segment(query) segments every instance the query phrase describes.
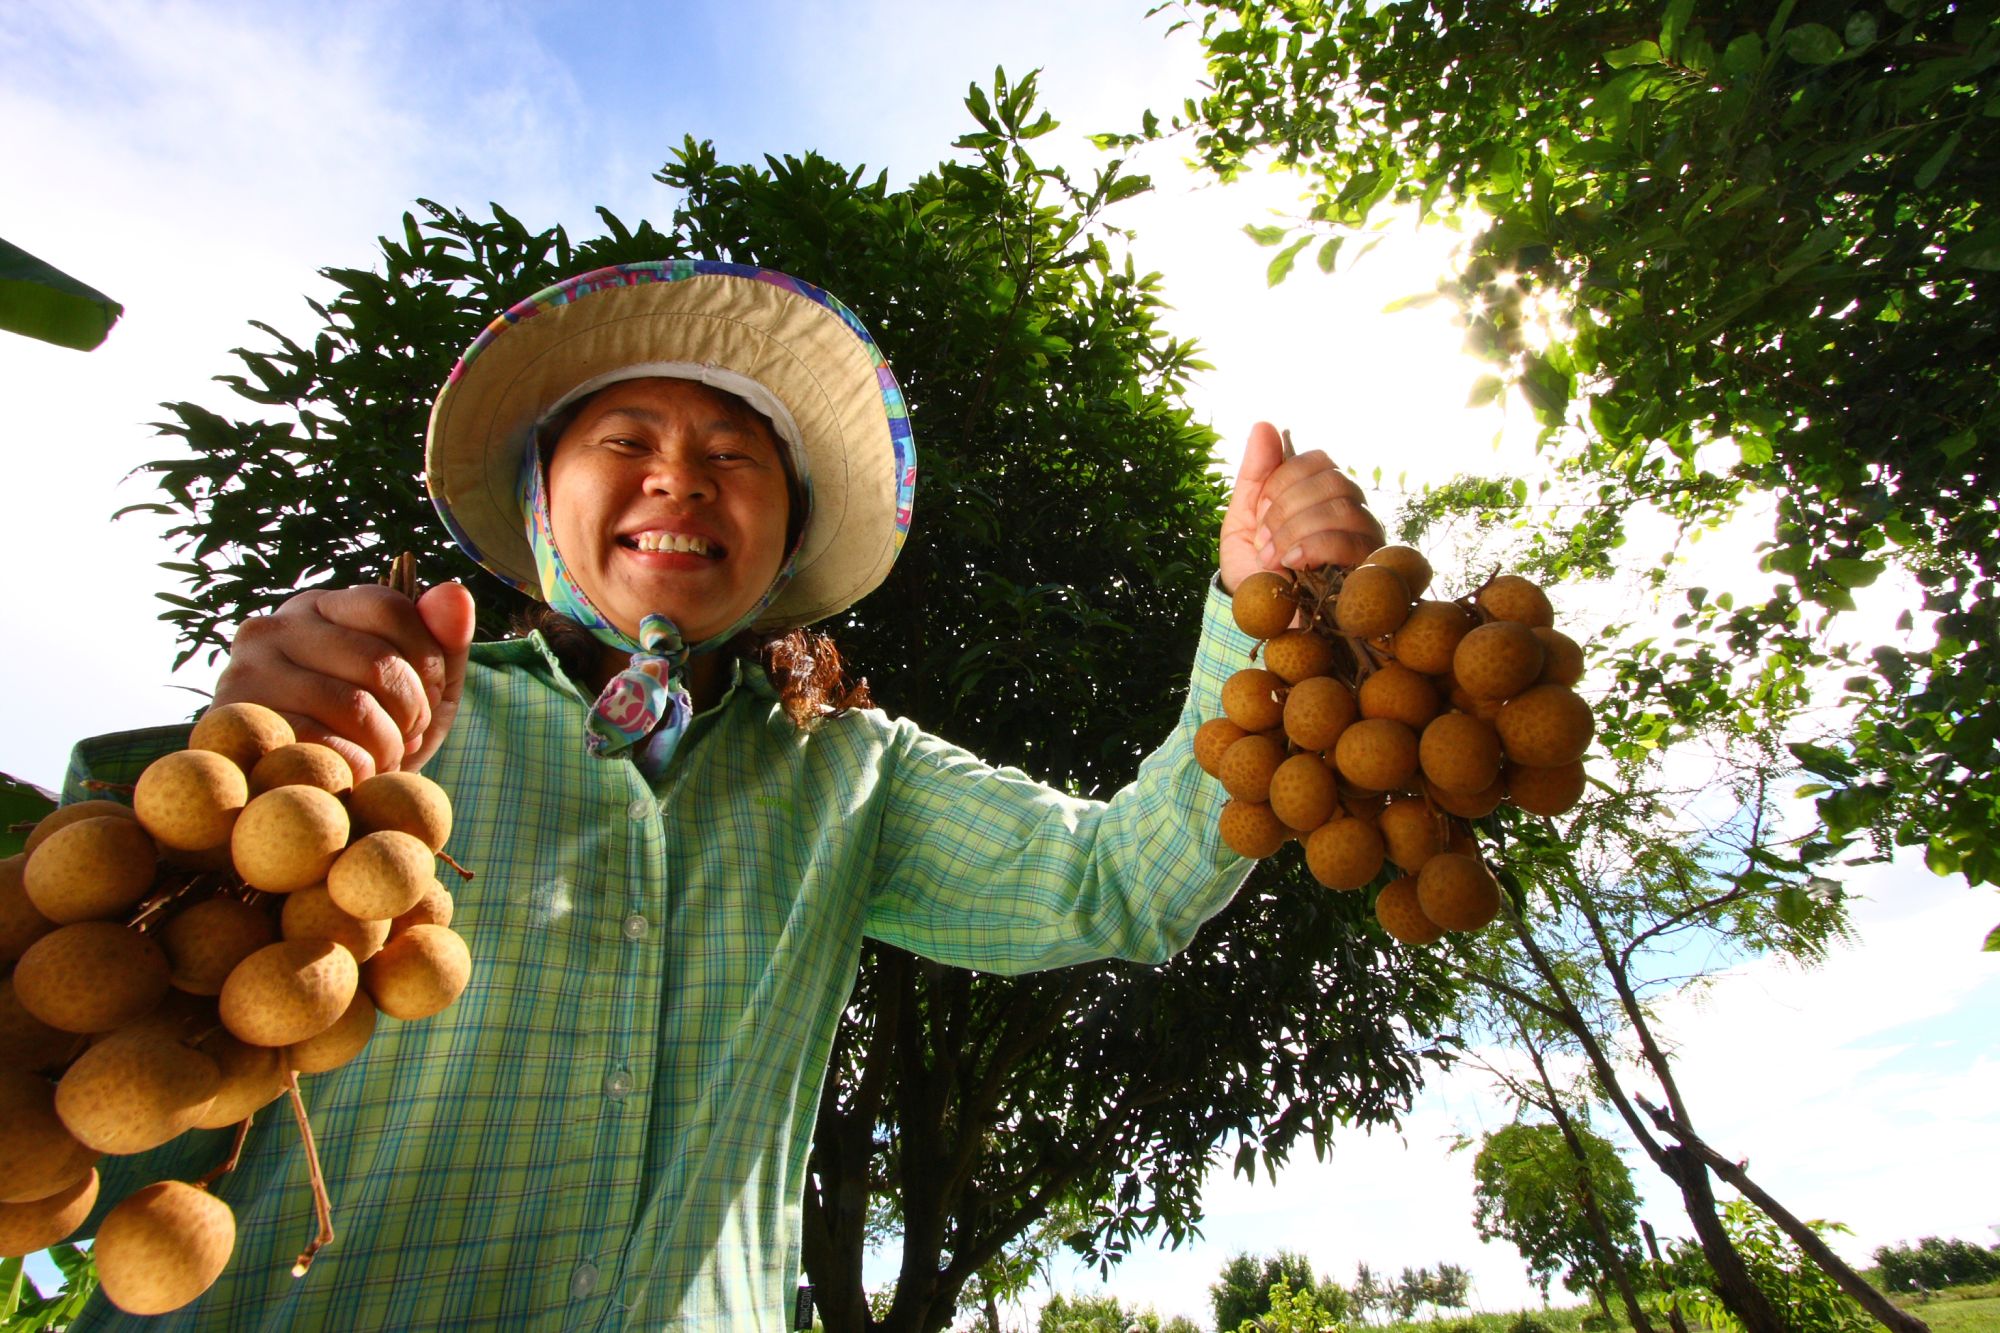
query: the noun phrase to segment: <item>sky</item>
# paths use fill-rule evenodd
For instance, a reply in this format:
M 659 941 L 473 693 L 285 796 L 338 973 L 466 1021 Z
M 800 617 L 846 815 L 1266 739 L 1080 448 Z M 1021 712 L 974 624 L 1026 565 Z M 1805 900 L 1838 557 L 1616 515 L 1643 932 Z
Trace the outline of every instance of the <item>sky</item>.
M 217 669 L 199 659 L 178 673 L 155 593 L 174 590 L 159 520 L 111 513 L 152 497 L 132 469 L 175 449 L 151 430 L 165 400 L 228 407 L 229 348 L 269 344 L 249 320 L 306 335 L 322 266 L 370 264 L 376 240 L 420 197 L 476 211 L 495 200 L 528 222 L 590 233 L 598 203 L 627 219 L 667 216 L 673 200 L 650 176 L 685 135 L 712 139 L 724 161 L 814 151 L 906 182 L 950 154 L 967 83 L 1041 69 L 1042 104 L 1064 123 L 1042 154 L 1085 171 L 1100 160 L 1082 137 L 1176 107 L 1201 74 L 1192 34 L 1144 17 L 1147 0 L 803 3 L 227 3 L 222 0 L 9 0 L 0 24 L 0 235 L 124 302 L 128 313 L 103 348 L 86 355 L 0 335 L 1 537 L 18 591 L 0 609 L 0 770 L 53 788 L 74 738 L 188 716 Z M 1750 962 L 1668 1009 L 1685 1089 L 1706 1136 L 1797 1212 L 1851 1226 L 1835 1248 L 1860 1263 L 1875 1246 L 1935 1234 L 1992 1242 L 1999 1219 L 2000 956 L 1975 952 L 1999 912 L 1993 898 L 1900 861 L 1851 876 L 1862 940 L 1813 971 Z M 1271 419 L 1372 481 L 1378 513 L 1393 514 L 1401 491 L 1469 470 L 1531 473 L 1536 466 L 1523 412 L 1462 407 L 1479 367 L 1458 352 L 1459 332 L 1442 304 L 1383 314 L 1388 301 L 1431 288 L 1456 238 L 1393 226 L 1372 253 L 1330 280 L 1306 270 L 1273 292 L 1243 228 L 1293 204 L 1297 187 L 1271 177 L 1223 190 L 1188 178 L 1171 143 L 1139 156 L 1160 188 L 1119 208 L 1141 266 L 1164 273 L 1175 333 L 1200 339 L 1216 368 L 1199 379 L 1192 403 L 1222 433 L 1225 471 L 1254 420 Z M 1215 1173 L 1203 1196 L 1205 1239 L 1177 1252 L 1135 1254 L 1109 1278 L 1059 1268 L 1052 1283 L 1208 1322 L 1207 1286 L 1231 1253 L 1296 1249 L 1328 1275 L 1452 1262 L 1471 1269 L 1479 1306 L 1512 1309 L 1536 1299 L 1511 1248 L 1480 1243 L 1471 1228 L 1471 1155 L 1448 1144 L 1505 1125 L 1511 1113 L 1474 1074 L 1436 1078 L 1398 1133 L 1343 1137 L 1325 1163 L 1304 1154 L 1272 1186 Z M 1650 1216 L 1665 1236 L 1688 1230 L 1657 1177 L 1635 1160 Z M 1558 588 L 1558 613 L 1586 639 L 1594 619 L 1628 612 Z M 1753 569 L 1742 538 L 1709 548 L 1721 579 Z

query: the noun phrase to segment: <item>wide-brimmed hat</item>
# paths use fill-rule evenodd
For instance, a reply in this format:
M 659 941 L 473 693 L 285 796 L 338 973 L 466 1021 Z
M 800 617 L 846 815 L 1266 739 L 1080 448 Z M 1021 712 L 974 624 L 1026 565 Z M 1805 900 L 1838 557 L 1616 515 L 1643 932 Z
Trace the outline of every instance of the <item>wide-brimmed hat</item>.
M 693 379 L 736 393 L 770 417 L 792 456 L 811 506 L 792 577 L 755 623 L 761 630 L 806 625 L 844 610 L 882 582 L 908 534 L 915 479 L 915 456 L 906 405 L 889 366 L 862 322 L 837 299 L 814 285 L 772 270 L 714 261 L 674 260 L 603 268 L 550 287 L 511 308 L 478 336 L 454 368 L 434 404 L 426 444 L 426 478 L 433 503 L 457 542 L 488 570 L 534 597 L 542 591 L 522 512 L 523 474 L 534 465 L 537 427 L 554 411 L 605 384 L 648 374 Z

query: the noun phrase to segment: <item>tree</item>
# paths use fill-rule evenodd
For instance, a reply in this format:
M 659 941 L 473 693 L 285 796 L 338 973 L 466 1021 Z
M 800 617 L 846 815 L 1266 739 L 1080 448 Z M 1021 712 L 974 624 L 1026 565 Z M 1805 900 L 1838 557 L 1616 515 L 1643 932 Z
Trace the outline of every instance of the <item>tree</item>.
M 865 313 L 909 397 L 922 465 L 920 518 L 885 589 L 827 627 L 888 709 L 1080 794 L 1109 794 L 1175 720 L 1214 552 L 1221 489 L 1207 469 L 1213 436 L 1180 400 L 1195 350 L 1163 329 L 1158 282 L 1115 257 L 1104 211 L 1146 186 L 1111 163 L 1087 187 L 1033 161 L 1032 142 L 1055 124 L 1035 107 L 1032 79 L 969 96 L 974 123 L 957 156 L 904 190 L 810 154 L 754 166 L 721 164 L 711 146 L 689 141 L 658 174 L 681 200 L 664 226 L 601 214 L 605 233 L 580 241 L 495 208 L 490 222 L 429 202 L 381 244 L 380 270 L 335 269 L 317 334 L 299 341 L 259 324 L 271 348 L 237 351 L 243 373 L 223 377 L 248 407 L 242 420 L 177 402 L 164 429 L 189 451 L 151 465 L 183 557 L 167 566 L 186 586 L 166 598 L 186 655 L 222 649 L 230 625 L 307 585 L 372 579 L 390 552 L 413 549 L 430 578 L 466 577 L 479 595 L 485 632 L 500 632 L 518 602 L 446 544 L 422 495 L 418 447 L 434 387 L 492 314 L 561 277 L 604 264 L 691 254 L 762 264 L 813 278 Z M 1074 1206 L 1084 1219 L 1063 1240 L 1084 1256 L 1109 1264 L 1141 1235 L 1191 1236 L 1211 1155 L 1233 1137 L 1237 1171 L 1272 1170 L 1301 1138 L 1324 1151 L 1336 1126 L 1390 1123 L 1408 1105 L 1426 1061 L 1446 1057 L 1455 985 L 1436 961 L 1393 945 L 1364 919 L 1362 906 L 1270 867 L 1168 967 L 1095 966 L 1012 980 L 954 972 L 888 949 L 869 949 L 835 1049 L 815 1131 L 803 1217 L 803 1257 L 828 1329 L 943 1329 L 973 1282 L 1051 1212 Z M 892 1194 L 900 1262 L 892 1295 L 872 1308 L 861 1279 L 873 1199 Z
M 1595 1208 L 1614 1240 L 1638 1259 L 1637 1196 L 1629 1170 L 1612 1144 L 1581 1126 L 1566 1133 L 1557 1123 L 1515 1123 L 1484 1137 L 1474 1163 L 1474 1224 L 1483 1240 L 1505 1239 L 1519 1251 L 1546 1298 L 1551 1279 L 1560 1273 L 1568 1290 L 1589 1291 L 1607 1312 L 1608 1274 L 1590 1212 Z M 1572 1140 L 1584 1147 L 1581 1161 L 1571 1148 Z
M 1961 1239 L 1943 1240 L 1936 1237 L 1923 1237 L 1916 1246 L 1880 1246 L 1873 1253 L 1885 1288 L 1895 1292 L 1932 1291 L 1955 1285 L 1989 1282 L 2000 1278 L 2000 1252 Z
M 1371 1313 L 1377 1310 L 1388 1310 L 1390 1306 L 1390 1294 L 1366 1262 L 1357 1262 L 1355 1282 L 1346 1290 L 1350 1306 L 1358 1320 L 1366 1322 Z
M 1746 1256 L 1760 1288 L 1770 1294 L 1791 1333 L 1868 1333 L 1875 1323 L 1811 1261 L 1801 1254 L 1772 1222 L 1746 1201 L 1734 1200 L 1722 1206 L 1722 1215 L 1736 1251 Z M 1720 1302 L 1701 1293 L 1717 1292 L 1716 1275 L 1708 1268 L 1705 1245 L 1682 1243 L 1671 1244 L 1666 1262 L 1655 1266 L 1655 1285 L 1716 1320 Z M 1813 1223 L 1815 1233 L 1846 1230 L 1835 1224 Z
M 1317 1290 L 1308 1285 L 1294 1289 L 1289 1279 L 1280 1277 L 1268 1292 L 1269 1307 L 1259 1316 L 1245 1318 L 1235 1329 L 1235 1333 L 1341 1333 L 1341 1315 L 1324 1304 L 1320 1296 L 1324 1291 L 1339 1292 L 1339 1287 L 1324 1287 Z M 1218 1330 L 1229 1327 L 1218 1323 Z
M 2000 849 L 1988 835 L 2000 803 L 2000 664 L 1989 649 L 2000 630 L 2000 511 L 1991 461 L 2000 430 L 1993 275 L 2000 265 L 1993 176 L 2000 145 L 2000 31 L 1991 0 L 1787 3 L 1401 0 L 1195 0 L 1208 57 L 1206 89 L 1153 134 L 1189 130 L 1201 161 L 1227 178 L 1267 153 L 1311 178 L 1312 202 L 1298 225 L 1254 229 L 1275 246 L 1274 282 L 1314 239 L 1322 268 L 1387 205 L 1437 218 L 1476 204 L 1484 215 L 1462 276 L 1445 288 L 1465 309 L 1470 343 L 1495 361 L 1487 395 L 1513 384 L 1539 415 L 1559 470 L 1603 494 L 1576 527 L 1618 532 L 1634 511 L 1659 511 L 1692 532 L 1772 504 L 1776 514 L 1763 564 L 1778 579 L 1768 595 L 1723 607 L 1691 595 L 1688 616 L 1701 642 L 1631 663 L 1691 686 L 1767 660 L 1834 668 L 1854 720 L 1837 744 L 1797 749 L 1816 781 L 1825 835 L 1798 849 L 1806 864 L 1824 864 L 1856 842 L 1920 848 L 1934 871 L 2000 881 Z M 1925 619 L 1885 635 L 1849 618 L 1854 592 L 1893 572 L 1913 587 Z
M 1222 1267 L 1218 1282 L 1210 1286 L 1210 1296 L 1217 1330 L 1235 1330 L 1250 1320 L 1271 1314 L 1275 1308 L 1275 1292 L 1281 1287 L 1297 1302 L 1311 1301 L 1313 1309 L 1332 1322 L 1345 1318 L 1348 1306 L 1347 1294 L 1336 1282 L 1316 1281 L 1310 1260 L 1302 1254 L 1283 1250 L 1260 1259 L 1239 1251 Z

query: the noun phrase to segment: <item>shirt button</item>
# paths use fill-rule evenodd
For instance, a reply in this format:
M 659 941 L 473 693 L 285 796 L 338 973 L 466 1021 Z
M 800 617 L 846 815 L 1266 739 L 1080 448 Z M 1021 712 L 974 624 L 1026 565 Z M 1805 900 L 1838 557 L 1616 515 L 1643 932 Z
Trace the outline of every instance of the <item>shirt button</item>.
M 594 1293 L 598 1286 L 600 1274 L 599 1269 L 591 1262 L 585 1261 L 578 1264 L 572 1273 L 571 1290 L 572 1297 L 577 1300 L 586 1299 Z
M 637 797 L 628 805 L 628 817 L 634 821 L 641 821 L 653 817 L 658 809 L 652 800 Z
M 636 941 L 641 939 L 648 933 L 649 923 L 643 915 L 638 913 L 634 913 L 627 916 L 622 923 L 622 931 L 626 939 Z
M 633 1084 L 631 1076 L 625 1070 L 619 1070 L 609 1074 L 604 1083 L 604 1091 L 607 1098 L 614 1101 L 621 1100 L 632 1091 Z

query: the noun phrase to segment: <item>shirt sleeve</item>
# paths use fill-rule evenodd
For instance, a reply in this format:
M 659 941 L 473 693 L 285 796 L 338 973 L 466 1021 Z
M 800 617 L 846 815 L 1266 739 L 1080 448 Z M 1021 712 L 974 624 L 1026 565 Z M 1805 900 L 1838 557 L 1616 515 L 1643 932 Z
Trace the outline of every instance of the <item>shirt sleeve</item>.
M 1201 924 L 1227 904 L 1252 866 L 1221 842 L 1216 826 L 1227 793 L 1193 761 L 1192 736 L 1201 723 L 1220 714 L 1221 683 L 1246 664 L 1255 642 L 1234 625 L 1228 597 L 1212 582 L 1186 702 L 1173 733 L 1142 762 L 1135 781 L 1105 802 L 1076 799 L 1010 768 L 998 768 L 907 723 L 898 724 L 865 929 L 871 937 L 949 965 L 1012 975 L 1106 957 L 1160 963 L 1186 947 Z

